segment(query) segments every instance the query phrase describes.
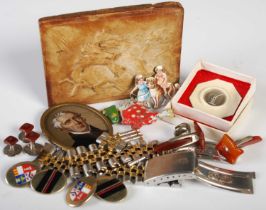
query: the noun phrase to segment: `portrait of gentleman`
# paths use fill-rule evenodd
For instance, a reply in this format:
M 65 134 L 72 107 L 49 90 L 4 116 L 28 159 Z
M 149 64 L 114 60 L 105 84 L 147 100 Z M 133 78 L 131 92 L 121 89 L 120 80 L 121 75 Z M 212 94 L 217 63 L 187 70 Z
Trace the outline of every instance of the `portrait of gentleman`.
M 64 132 L 68 133 L 68 135 L 72 138 L 73 142 L 72 148 L 73 147 L 82 146 L 86 146 L 86 147 L 91 144 L 97 144 L 96 141 L 97 139 L 104 131 L 100 129 L 88 124 L 86 121 L 86 119 L 81 116 L 81 114 L 75 112 L 67 111 L 61 111 L 55 115 L 52 122 L 54 127 L 59 129 Z

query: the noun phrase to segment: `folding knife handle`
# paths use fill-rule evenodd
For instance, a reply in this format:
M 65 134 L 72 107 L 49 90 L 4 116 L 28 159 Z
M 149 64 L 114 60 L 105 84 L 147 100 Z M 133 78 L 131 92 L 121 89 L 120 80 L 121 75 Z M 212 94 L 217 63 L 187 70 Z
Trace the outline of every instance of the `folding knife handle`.
M 180 147 L 181 147 L 192 142 L 192 138 L 188 137 L 190 138 L 186 138 L 179 140 L 170 140 L 157 145 L 154 148 L 154 152 L 158 153 L 162 153 L 161 152 L 173 149 Z
M 235 143 L 236 143 L 238 147 L 243 148 L 243 147 L 251 145 L 259 142 L 262 141 L 262 137 L 258 136 L 248 136 L 244 138 L 236 141 Z

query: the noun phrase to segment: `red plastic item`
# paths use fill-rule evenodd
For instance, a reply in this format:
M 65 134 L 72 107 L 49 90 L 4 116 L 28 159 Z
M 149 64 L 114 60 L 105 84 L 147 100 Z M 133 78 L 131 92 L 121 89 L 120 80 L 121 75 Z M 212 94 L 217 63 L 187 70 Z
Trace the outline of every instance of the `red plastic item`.
M 244 151 L 238 147 L 232 139 L 226 134 L 225 134 L 220 141 L 216 146 L 216 148 L 220 155 L 224 156 L 229 163 L 234 164 L 239 156 L 244 153 Z
M 35 142 L 40 136 L 40 134 L 36 132 L 32 131 L 30 132 L 27 134 L 26 133 L 25 139 L 31 142 Z
M 152 112 L 148 111 L 145 107 L 139 104 L 135 103 L 126 109 L 121 112 L 122 118 L 122 124 L 131 125 L 132 129 L 138 129 L 142 127 L 144 125 L 150 124 L 156 121 L 155 115 L 156 117 L 157 113 Z
M 35 126 L 29 123 L 25 123 L 18 129 L 23 132 L 28 133 L 32 131 L 34 127 Z
M 8 136 L 8 137 L 4 139 L 4 143 L 8 145 L 15 145 L 18 141 L 18 139 L 16 137 L 12 136 Z

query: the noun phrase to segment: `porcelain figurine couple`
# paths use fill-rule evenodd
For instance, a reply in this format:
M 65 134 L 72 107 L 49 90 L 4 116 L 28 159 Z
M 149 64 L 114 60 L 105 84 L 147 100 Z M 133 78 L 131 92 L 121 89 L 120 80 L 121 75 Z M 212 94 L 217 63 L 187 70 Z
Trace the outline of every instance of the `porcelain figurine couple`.
M 139 103 L 140 103 L 149 108 L 153 108 L 155 109 L 159 108 L 167 103 L 176 92 L 179 88 L 179 83 L 173 84 L 169 82 L 168 82 L 164 67 L 161 65 L 159 65 L 154 68 L 154 73 L 155 73 L 154 77 L 151 77 L 145 78 L 140 74 L 135 76 L 135 86 L 130 93 L 130 96 L 135 95 L 135 100 Z M 137 94 L 134 94 L 136 92 L 137 90 Z

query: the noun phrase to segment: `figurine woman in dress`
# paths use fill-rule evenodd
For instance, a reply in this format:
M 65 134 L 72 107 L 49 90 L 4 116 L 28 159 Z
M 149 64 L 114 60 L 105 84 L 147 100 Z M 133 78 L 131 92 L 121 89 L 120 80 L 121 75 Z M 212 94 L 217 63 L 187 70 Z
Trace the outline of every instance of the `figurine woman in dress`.
M 135 86 L 130 93 L 132 96 L 134 92 L 134 91 L 138 90 L 137 97 L 137 101 L 144 104 L 147 103 L 147 102 L 151 96 L 150 93 L 150 92 L 145 81 L 144 80 L 143 75 L 139 75 L 141 74 L 135 76 Z

